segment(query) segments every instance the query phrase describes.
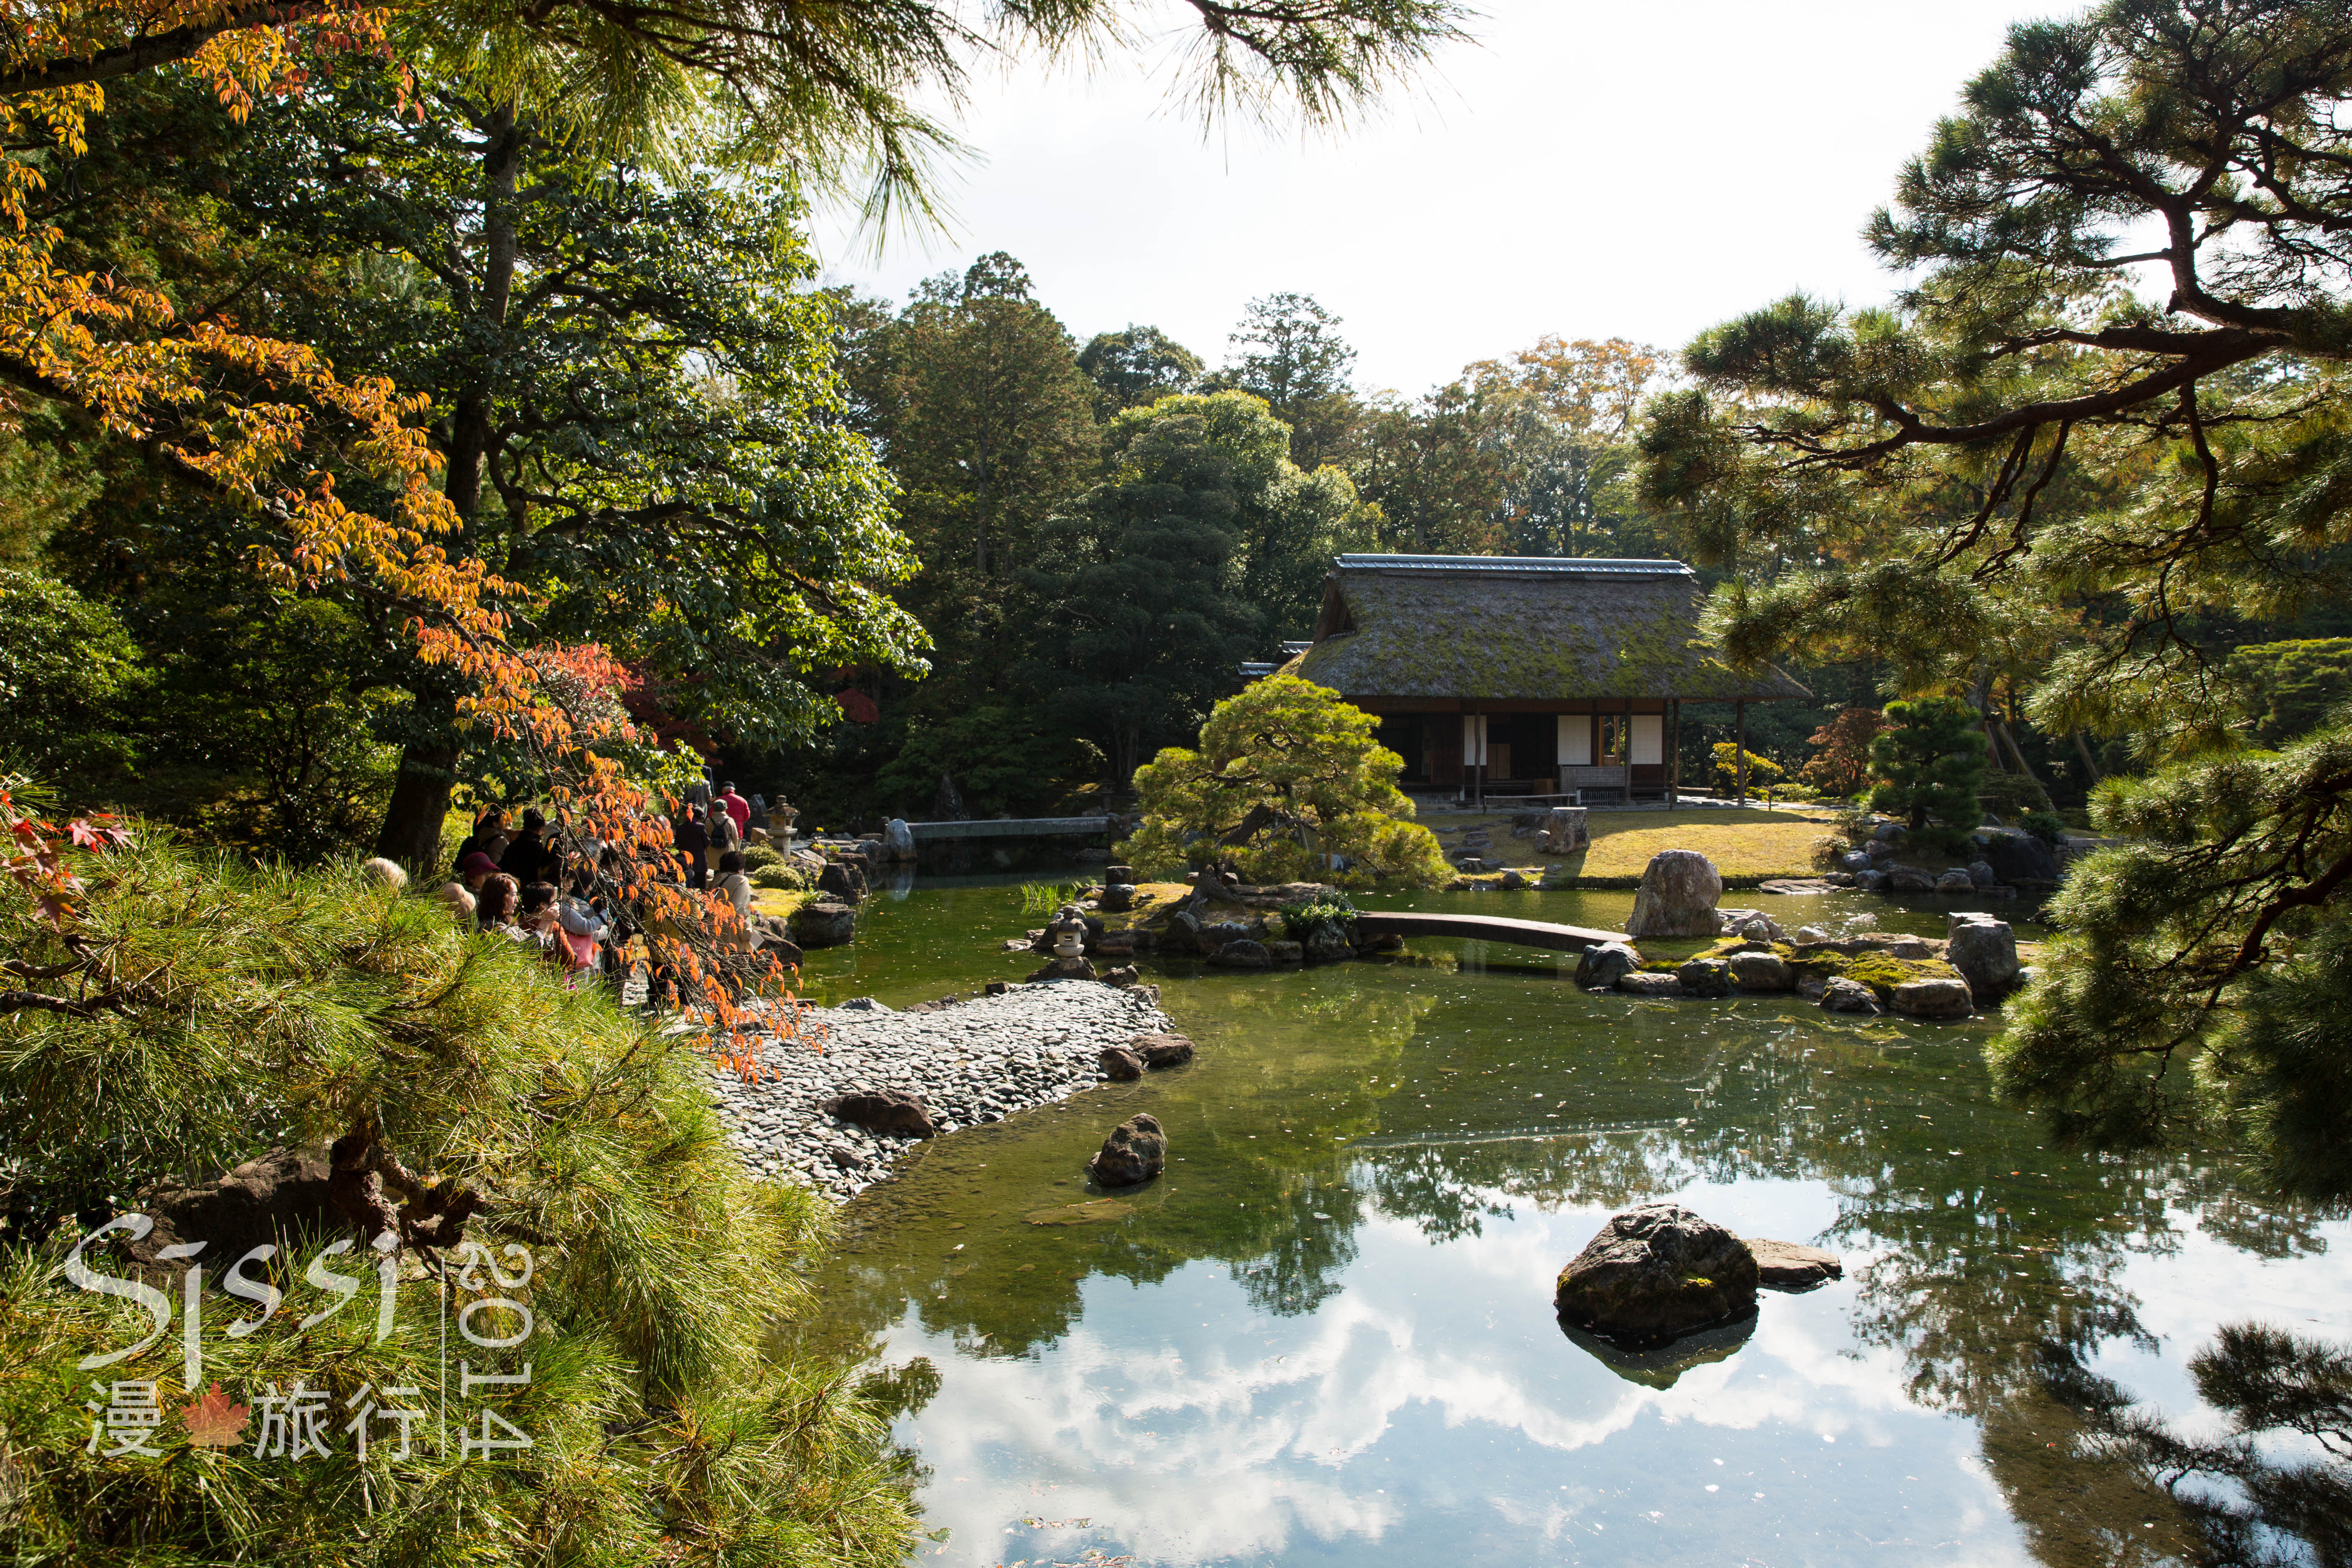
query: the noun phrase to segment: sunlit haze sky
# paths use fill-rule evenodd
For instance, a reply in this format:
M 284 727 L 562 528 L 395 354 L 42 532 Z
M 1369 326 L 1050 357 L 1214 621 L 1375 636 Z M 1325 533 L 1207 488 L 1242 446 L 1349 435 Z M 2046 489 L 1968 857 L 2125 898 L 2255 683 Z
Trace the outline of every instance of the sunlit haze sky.
M 1215 365 L 1247 300 L 1280 290 L 1307 292 L 1343 318 L 1362 387 L 1415 393 L 1543 335 L 1622 336 L 1675 348 L 1704 326 L 1799 288 L 1858 305 L 1885 298 L 1892 284 L 1861 243 L 1861 227 L 1968 79 L 1994 58 L 2009 24 L 2081 8 L 2005 0 L 1593 3 L 1590 0 L 1486 0 L 1475 43 L 1445 50 L 1423 82 L 1350 129 L 1312 138 L 1237 123 L 1204 136 L 1198 118 L 1166 96 L 1176 11 L 1145 58 L 1111 59 L 1093 71 L 985 68 L 976 74 L 960 129 L 978 153 L 947 181 L 955 220 L 947 235 L 889 236 L 878 258 L 845 216 L 820 215 L 816 235 L 827 280 L 900 298 L 918 279 L 1003 248 L 1028 267 L 1039 296 L 1079 340 L 1133 321 L 1158 324 Z

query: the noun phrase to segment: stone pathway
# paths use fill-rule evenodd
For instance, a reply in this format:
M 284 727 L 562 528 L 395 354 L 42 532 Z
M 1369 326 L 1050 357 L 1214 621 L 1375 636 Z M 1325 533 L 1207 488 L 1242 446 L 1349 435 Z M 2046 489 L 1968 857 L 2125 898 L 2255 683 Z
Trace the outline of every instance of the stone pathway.
M 1099 1050 L 1172 1027 L 1150 993 L 1081 981 L 1012 986 L 1006 993 L 923 1010 L 894 1012 L 873 1005 L 814 1010 L 808 1017 L 824 1026 L 824 1049 L 770 1040 L 761 1053 L 762 1078 L 748 1084 L 730 1072 L 713 1072 L 714 1097 L 731 1140 L 755 1174 L 803 1180 L 834 1201 L 845 1201 L 886 1174 L 919 1140 L 869 1132 L 818 1110 L 819 1102 L 856 1090 L 900 1090 L 919 1097 L 941 1134 L 1055 1101 L 1099 1082 Z

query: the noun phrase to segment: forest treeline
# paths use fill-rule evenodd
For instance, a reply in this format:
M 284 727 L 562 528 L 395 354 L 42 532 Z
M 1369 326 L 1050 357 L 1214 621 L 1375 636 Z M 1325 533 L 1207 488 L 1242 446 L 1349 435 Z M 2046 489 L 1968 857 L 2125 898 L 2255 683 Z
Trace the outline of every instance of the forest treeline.
M 180 313 L 314 344 L 346 376 L 382 376 L 419 399 L 457 527 L 436 548 L 481 561 L 501 615 L 533 640 L 606 648 L 627 671 L 622 700 L 652 736 L 704 748 L 741 786 L 793 800 L 811 823 L 1058 812 L 1120 790 L 1160 747 L 1189 742 L 1241 665 L 1309 635 L 1329 558 L 1343 550 L 1682 557 L 1746 595 L 1830 567 L 1841 582 L 1870 582 L 1875 536 L 1834 531 L 1724 551 L 1715 521 L 1643 471 L 1681 437 L 1657 419 L 1691 384 L 1673 355 L 1622 338 L 1545 336 L 1412 395 L 1364 386 L 1342 321 L 1306 292 L 1256 298 L 1223 343 L 1182 343 L 1145 321 L 1078 338 L 1011 255 L 987 254 L 893 300 L 817 283 L 801 193 L 786 176 L 609 151 L 452 80 L 416 99 L 402 72 L 354 57 L 239 120 L 200 83 L 169 76 L 127 80 L 36 201 L 64 261 L 155 289 Z M 207 487 L 168 456 L 169 428 L 128 442 L 88 413 L 52 400 L 0 437 L 0 672 L 12 707 L 6 761 L 86 803 L 129 806 L 240 848 L 310 862 L 354 847 L 430 860 L 450 806 L 538 789 L 533 762 L 464 714 L 468 675 L 419 653 L 416 605 L 359 575 L 270 574 L 280 519 Z M 1969 668 L 1924 669 L 1909 641 L 1936 616 L 1915 604 L 1881 626 L 1810 627 L 1770 649 L 1816 696 L 1749 710 L 1750 748 L 1793 777 L 1823 756 L 1839 715 L 1916 689 L 1955 689 L 1987 716 L 1999 802 L 2080 809 L 2098 778 L 2143 765 L 2129 727 L 2037 725 L 2027 710 L 2046 669 L 2111 609 L 2093 597 L 2064 617 L 2025 617 L 1970 644 Z M 2265 616 L 2200 605 L 2175 627 L 2248 687 L 2252 729 L 2270 743 L 2308 729 L 2345 686 L 2345 648 L 2346 616 L 2328 605 Z M 382 510 L 394 493 L 351 434 L 311 450 L 341 500 Z M 1685 779 L 1708 779 L 1732 715 L 1694 704 L 1683 730 Z M 1926 505 L 1964 513 L 1988 488 L 1964 481 Z M 2096 499 L 2068 469 L 2050 499 L 2074 507 Z

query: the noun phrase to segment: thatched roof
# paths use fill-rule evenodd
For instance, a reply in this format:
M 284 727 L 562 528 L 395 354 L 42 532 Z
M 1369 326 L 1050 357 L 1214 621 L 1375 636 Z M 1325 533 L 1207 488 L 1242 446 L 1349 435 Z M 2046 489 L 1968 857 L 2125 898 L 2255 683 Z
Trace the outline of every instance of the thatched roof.
M 1294 673 L 1349 696 L 1552 700 L 1604 698 L 1769 700 L 1809 697 L 1811 693 L 1774 666 L 1737 671 L 1701 640 L 1697 622 L 1703 595 L 1695 573 L 1677 561 L 1351 554 L 1337 557 L 1311 647 L 1289 666 Z

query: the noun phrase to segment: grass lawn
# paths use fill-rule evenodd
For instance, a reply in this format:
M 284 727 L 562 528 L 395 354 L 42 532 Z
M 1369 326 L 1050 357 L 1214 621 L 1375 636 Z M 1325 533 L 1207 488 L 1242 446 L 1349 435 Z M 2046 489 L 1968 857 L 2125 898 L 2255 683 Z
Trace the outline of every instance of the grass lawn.
M 1812 858 L 1813 842 L 1830 833 L 1830 814 L 1798 816 L 1787 812 L 1710 808 L 1677 811 L 1592 811 L 1587 818 L 1592 845 L 1584 854 L 1561 858 L 1568 869 L 1589 886 L 1614 881 L 1633 886 L 1653 857 L 1665 849 L 1691 849 L 1705 855 L 1727 879 L 1750 882 L 1773 878 L 1817 875 Z M 1493 840 L 1486 858 L 1516 867 L 1542 868 L 1553 858 L 1537 853 L 1539 837 L 1512 838 L 1509 816 L 1456 816 L 1448 815 L 1426 819 L 1452 857 L 1461 848 L 1464 829 L 1475 825 L 1486 826 Z

